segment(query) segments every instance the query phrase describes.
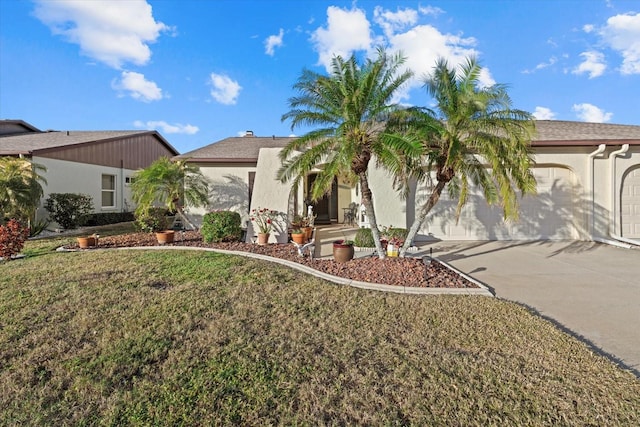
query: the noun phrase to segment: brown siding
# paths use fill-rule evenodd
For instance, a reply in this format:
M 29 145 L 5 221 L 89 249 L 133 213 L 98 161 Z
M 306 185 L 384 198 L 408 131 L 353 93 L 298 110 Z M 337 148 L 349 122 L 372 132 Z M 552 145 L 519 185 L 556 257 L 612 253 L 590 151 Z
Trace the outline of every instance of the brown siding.
M 175 155 L 158 139 L 152 134 L 142 134 L 110 141 L 89 143 L 70 147 L 64 147 L 39 153 L 41 157 L 113 167 L 121 167 L 121 161 L 124 168 L 134 170 L 146 167 L 159 157 L 165 156 L 170 158 Z

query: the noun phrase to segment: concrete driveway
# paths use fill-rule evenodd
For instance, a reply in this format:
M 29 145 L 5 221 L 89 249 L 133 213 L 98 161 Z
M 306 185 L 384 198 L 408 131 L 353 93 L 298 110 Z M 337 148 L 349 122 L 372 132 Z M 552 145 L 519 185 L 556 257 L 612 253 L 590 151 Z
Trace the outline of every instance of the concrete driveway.
M 591 242 L 490 242 L 444 241 L 421 245 L 421 252 L 426 253 L 432 248 L 433 255 L 488 285 L 498 297 L 522 303 L 537 310 L 541 315 L 552 319 L 573 333 L 582 337 L 604 352 L 617 359 L 640 376 L 640 250 L 629 250 Z

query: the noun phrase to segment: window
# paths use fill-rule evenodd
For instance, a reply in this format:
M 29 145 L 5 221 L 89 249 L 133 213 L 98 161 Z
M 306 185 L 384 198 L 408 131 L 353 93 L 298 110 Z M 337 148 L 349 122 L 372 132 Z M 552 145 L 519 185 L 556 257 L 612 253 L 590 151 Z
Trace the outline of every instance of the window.
M 116 201 L 115 192 L 115 183 L 116 179 L 115 175 L 102 175 L 102 183 L 101 200 L 101 204 L 102 208 L 115 208 L 115 199 Z

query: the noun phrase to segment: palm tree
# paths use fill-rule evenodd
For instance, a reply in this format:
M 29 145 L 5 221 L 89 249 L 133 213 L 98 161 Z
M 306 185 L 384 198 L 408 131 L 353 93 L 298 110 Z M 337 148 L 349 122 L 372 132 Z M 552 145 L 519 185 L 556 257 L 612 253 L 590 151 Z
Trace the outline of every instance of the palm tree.
M 433 74 L 425 79 L 425 85 L 429 93 L 437 102 L 435 111 L 423 108 L 415 108 L 403 113 L 404 123 L 408 129 L 407 138 L 422 141 L 424 150 L 424 168 L 421 175 L 430 188 L 430 195 L 417 214 L 399 255 L 403 256 L 431 210 L 437 203 L 446 186 L 451 196 L 458 199 L 457 218 L 466 202 L 471 185 L 478 186 L 489 204 L 501 203 L 505 219 L 518 219 L 518 191 L 524 194 L 536 192 L 536 181 L 530 169 L 533 163 L 530 151 L 530 140 L 535 128 L 532 116 L 527 112 L 511 108 L 511 100 L 504 85 L 497 84 L 489 87 L 481 87 L 479 83 L 481 68 L 474 58 L 470 58 L 457 72 L 443 58 L 437 61 Z
M 28 223 L 33 218 L 41 197 L 44 192 L 41 183 L 46 184 L 46 179 L 39 173 L 46 171 L 45 167 L 41 165 L 33 163 L 26 159 L 11 157 L 0 157 L 0 223 L 5 219 L 14 218 Z
M 320 127 L 292 141 L 280 153 L 282 164 L 277 176 L 283 183 L 292 180 L 295 188 L 310 171 L 320 169 L 311 189 L 310 199 L 315 200 L 330 192 L 333 179 L 338 176 L 351 183 L 360 182 L 362 202 L 366 209 L 379 257 L 384 258 L 385 254 L 380 243 L 379 234 L 367 172 L 372 158 L 380 165 L 392 171 L 401 170 L 404 163 L 403 156 L 419 153 L 420 145 L 386 132 L 386 122 L 390 114 L 399 108 L 391 102 L 397 91 L 412 75 L 411 71 L 398 72 L 405 60 L 400 53 L 390 57 L 380 47 L 376 60 L 367 59 L 361 67 L 354 54 L 348 61 L 339 56 L 332 58 L 330 75 L 326 76 L 305 69 L 294 87 L 300 95 L 289 99 L 290 111 L 282 116 L 282 121 L 291 120 L 291 129 L 303 125 Z
M 188 164 L 186 160 L 179 160 L 172 162 L 168 157 L 161 157 L 146 168 L 136 172 L 131 186 L 132 192 L 132 198 L 138 205 L 138 209 L 148 209 L 156 203 L 160 203 L 171 211 L 175 211 L 192 229 L 198 229 L 184 212 L 184 203 L 194 207 L 205 206 L 208 202 L 208 183 L 198 167 Z

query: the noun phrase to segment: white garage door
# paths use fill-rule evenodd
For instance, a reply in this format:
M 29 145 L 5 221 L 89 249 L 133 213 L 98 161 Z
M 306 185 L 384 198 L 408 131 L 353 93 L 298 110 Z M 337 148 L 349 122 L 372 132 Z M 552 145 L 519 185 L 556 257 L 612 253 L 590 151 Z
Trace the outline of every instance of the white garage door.
M 525 240 L 548 239 L 574 239 L 579 237 L 577 229 L 584 220 L 578 205 L 579 201 L 574 183 L 573 173 L 569 169 L 555 166 L 543 167 L 537 166 L 533 171 L 538 183 L 538 195 L 528 196 L 520 200 L 520 219 L 516 222 L 504 222 L 502 210 L 498 207 L 491 207 L 487 205 L 483 196 L 478 192 L 474 192 L 462 212 L 457 225 L 455 219 L 455 203 L 445 193 L 429 218 L 426 232 L 437 238 L 447 240 Z
M 626 174 L 622 184 L 621 207 L 622 236 L 627 238 L 640 239 L 640 167 L 637 167 Z

